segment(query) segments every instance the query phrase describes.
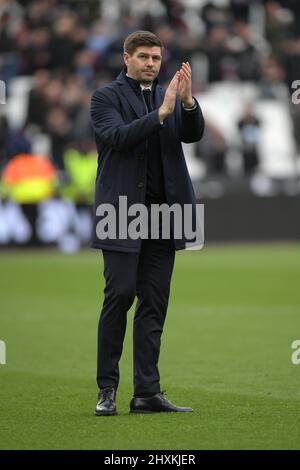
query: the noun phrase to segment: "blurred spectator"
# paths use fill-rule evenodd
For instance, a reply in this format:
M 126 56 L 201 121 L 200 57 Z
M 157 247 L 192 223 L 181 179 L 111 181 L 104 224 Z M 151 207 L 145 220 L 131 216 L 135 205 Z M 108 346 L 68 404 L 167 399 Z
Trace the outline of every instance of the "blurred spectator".
M 82 90 L 82 85 L 79 77 L 75 75 L 69 75 L 65 80 L 65 87 L 60 100 L 60 105 L 62 105 L 69 117 L 72 121 L 75 119 L 82 105 L 82 98 L 84 90 Z
M 185 3 L 178 0 L 162 0 L 162 4 L 165 6 L 166 10 L 166 15 L 170 26 L 173 30 L 178 31 L 182 30 L 183 32 L 187 32 L 187 26 L 184 21 L 183 19 L 185 7 L 184 4 Z
M 278 60 L 282 60 L 284 52 L 283 47 L 284 43 L 288 36 L 293 22 L 293 16 L 290 10 L 286 9 L 281 6 L 280 2 L 276 1 L 268 1 L 265 6 L 266 16 L 266 39 L 270 42 L 272 49 L 272 53 Z
M 86 29 L 80 24 L 76 15 L 72 11 L 67 11 L 57 18 L 54 28 L 54 35 L 51 41 L 51 56 L 52 60 L 51 64 L 52 68 L 67 69 L 69 70 L 72 66 L 76 52 L 83 48 L 84 48 L 88 33 Z
M 261 67 L 261 80 L 259 84 L 260 90 L 260 99 L 273 99 L 277 100 L 286 101 L 289 99 L 289 94 L 286 86 L 284 82 L 285 73 L 283 68 L 276 60 L 274 56 L 270 56 L 262 60 Z
M 52 108 L 49 112 L 46 119 L 46 129 L 49 136 L 51 140 L 51 149 L 52 159 L 54 163 L 59 170 L 64 170 L 64 164 L 63 157 L 64 151 L 67 145 L 73 139 L 72 130 L 72 125 L 65 110 L 61 107 L 57 106 Z
M 45 124 L 47 108 L 47 103 L 45 91 L 50 79 L 50 75 L 48 70 L 44 69 L 40 69 L 35 72 L 33 79 L 33 87 L 29 93 L 28 102 L 27 115 L 25 123 L 26 126 L 31 125 L 37 126 L 41 132 L 45 132 Z
M 91 96 L 90 92 L 84 92 L 80 98 L 80 105 L 78 111 L 74 120 L 73 129 L 73 134 L 74 140 L 78 142 L 83 141 L 87 141 L 94 142 L 94 132 L 91 125 L 90 120 L 90 104 Z
M 175 73 L 178 67 L 178 63 L 182 62 L 184 60 L 180 55 L 180 50 L 177 37 L 174 30 L 168 24 L 162 24 L 153 32 L 157 35 L 164 45 L 163 56 L 163 62 L 160 71 L 159 75 L 159 79 L 160 83 L 165 83 L 170 80 Z
M 96 54 L 92 51 L 87 49 L 83 49 L 76 54 L 74 58 L 74 68 L 75 73 L 80 79 L 85 89 L 89 89 L 93 86 L 94 72 L 94 65 L 96 58 Z
M 207 56 L 208 62 L 208 82 L 214 82 L 229 79 L 236 78 L 236 70 L 233 58 L 230 50 L 228 46 L 229 32 L 225 26 L 213 26 L 209 31 L 207 40 L 204 46 L 204 51 Z
M 243 22 L 247 22 L 249 21 L 250 3 L 248 0 L 230 0 L 230 9 L 232 12 L 235 19 Z
M 64 156 L 64 166 L 66 174 L 66 183 L 62 189 L 62 195 L 66 198 L 70 199 L 78 203 L 86 203 L 90 204 L 93 202 L 94 190 L 94 183 L 97 166 L 97 153 L 95 147 L 90 145 L 88 141 L 82 141 L 78 146 L 72 146 L 65 151 Z
M 10 81 L 18 72 L 18 55 L 15 49 L 14 33 L 11 27 L 12 20 L 10 10 L 0 9 L 0 79 L 4 81 L 7 85 Z M 0 5 L 1 8 L 1 2 Z
M 29 140 L 21 129 L 17 129 L 13 130 L 10 130 L 9 134 L 9 138 L 7 144 L 7 158 L 8 160 L 15 156 L 16 155 L 23 153 L 30 153 L 31 151 L 31 144 L 30 140 Z
M 47 84 L 44 90 L 44 92 L 46 100 L 46 107 L 49 109 L 54 106 L 60 105 L 64 90 L 64 88 L 62 80 L 58 77 L 53 77 Z
M 231 20 L 231 16 L 230 11 L 227 7 L 218 6 L 214 4 L 215 3 L 210 1 L 205 3 L 201 11 L 201 16 L 203 20 L 206 27 L 206 33 L 209 33 L 211 29 L 216 28 L 223 28 L 228 29 Z
M 114 39 L 116 34 L 115 29 L 112 25 L 106 22 L 102 19 L 95 22 L 92 26 L 87 43 L 87 48 L 91 51 L 100 55 L 104 55 L 108 47 Z
M 32 203 L 37 203 L 54 196 L 56 183 L 56 173 L 55 169 L 48 159 L 41 156 L 24 153 L 26 154 L 17 154 L 7 165 L 4 169 L 2 176 L 2 190 L 5 196 L 21 204 Z
M 233 26 L 233 36 L 228 42 L 228 46 L 230 49 L 236 62 L 236 72 L 239 79 L 243 81 L 257 81 L 260 76 L 259 66 L 260 60 L 260 54 L 256 47 L 252 37 L 250 28 L 248 24 L 242 21 L 236 21 Z
M 1 117 L 0 115 L 0 171 L 2 167 L 3 167 L 7 160 L 7 151 L 9 135 L 9 128 L 8 121 L 6 117 L 7 116 L 2 115 Z
M 27 39 L 25 43 L 20 44 L 21 56 L 21 65 L 20 65 L 22 74 L 27 75 L 31 75 L 39 69 L 43 68 L 50 68 L 52 59 L 51 48 L 51 39 L 50 32 L 46 26 L 40 26 L 30 32 Z
M 300 4 L 299 0 L 280 0 L 280 5 L 281 3 L 282 7 L 287 8 L 291 11 L 293 15 L 293 20 L 292 31 L 294 35 L 294 36 L 299 35 L 300 27 Z
M 242 117 L 241 118 L 238 123 L 238 127 L 240 132 L 241 142 L 241 148 L 243 160 L 243 166 L 245 175 L 250 175 L 255 170 L 259 163 L 258 152 L 258 146 L 260 135 L 260 121 L 254 114 L 251 106 L 247 106 Z
M 226 161 L 226 155 L 228 148 L 224 137 L 220 129 L 210 121 L 206 119 L 206 124 L 205 131 L 203 137 L 200 141 L 196 143 L 196 157 L 203 160 L 205 163 L 206 169 L 206 173 L 208 176 L 213 175 L 224 175 L 226 172 L 225 159 Z
M 11 129 L 9 125 L 8 119 L 3 114 L 0 118 L 0 169 L 13 157 L 21 153 L 29 153 L 31 150 L 31 143 L 24 133 L 19 129 Z
M 10 26 L 10 22 L 11 20 L 10 15 L 8 12 L 4 11 L 0 16 L 0 51 L 1 55 L 3 54 L 12 52 L 14 49 L 14 42 L 12 33 L 9 26 Z
M 25 20 L 29 30 L 33 30 L 41 26 L 51 27 L 55 19 L 55 15 L 58 7 L 58 0 L 43 0 L 35 1 L 27 0 Z
M 15 0 L 0 0 L 0 16 L 4 13 L 8 13 L 11 19 L 10 27 L 12 31 L 17 29 L 22 18 L 24 13 L 23 8 L 19 2 Z
M 285 59 L 284 63 L 286 72 L 286 82 L 289 88 L 290 88 L 294 80 L 300 80 L 300 30 L 298 36 L 292 39 L 286 41 L 284 45 L 285 47 Z
M 299 157 L 300 155 L 300 103 L 296 104 L 292 104 L 291 107 L 291 112 L 293 124 L 293 129 L 296 146 L 296 150 Z

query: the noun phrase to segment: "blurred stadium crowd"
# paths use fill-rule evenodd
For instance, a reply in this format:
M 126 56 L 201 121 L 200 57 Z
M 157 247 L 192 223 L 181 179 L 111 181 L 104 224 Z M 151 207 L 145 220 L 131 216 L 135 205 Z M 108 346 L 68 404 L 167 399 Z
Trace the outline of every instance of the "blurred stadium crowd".
M 213 1 L 190 0 L 0 0 L 0 79 L 6 84 L 6 104 L 3 99 L 0 110 L 0 147 L 1 195 L 20 202 L 36 202 L 57 193 L 78 202 L 92 202 L 97 159 L 89 113 L 90 97 L 94 89 L 114 79 L 123 66 L 123 39 L 134 30 L 143 29 L 154 31 L 164 43 L 163 63 L 159 77 L 160 84 L 166 85 L 183 60 L 188 60 L 192 63 L 194 95 L 198 97 L 206 118 L 206 132 L 201 142 L 185 148 L 190 173 L 195 182 L 211 178 L 242 179 L 260 175 L 271 178 L 296 178 L 300 172 L 300 105 L 292 101 L 293 86 L 300 77 L 300 2 L 296 0 L 274 1 L 219 0 Z

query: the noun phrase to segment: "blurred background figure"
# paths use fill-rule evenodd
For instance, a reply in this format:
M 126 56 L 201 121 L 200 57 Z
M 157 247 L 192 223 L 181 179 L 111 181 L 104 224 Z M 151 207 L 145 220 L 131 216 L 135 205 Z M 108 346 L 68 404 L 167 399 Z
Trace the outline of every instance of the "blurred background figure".
M 212 175 L 216 176 L 221 175 L 225 175 L 227 171 L 226 168 L 226 158 L 227 146 L 226 141 L 220 129 L 211 122 L 206 119 L 206 125 L 205 134 L 201 140 L 202 141 L 197 142 L 196 149 L 196 157 L 200 159 L 204 159 L 207 175 Z
M 258 150 L 260 133 L 260 124 L 259 119 L 255 116 L 251 107 L 247 107 L 238 123 L 238 127 L 240 132 L 241 140 L 241 149 L 243 160 L 243 167 L 245 175 L 251 175 L 259 164 Z

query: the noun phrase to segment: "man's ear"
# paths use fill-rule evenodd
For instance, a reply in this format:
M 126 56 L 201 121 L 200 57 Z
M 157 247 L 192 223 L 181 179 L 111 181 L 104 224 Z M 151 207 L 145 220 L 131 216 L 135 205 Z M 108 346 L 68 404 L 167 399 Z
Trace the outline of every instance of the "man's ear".
M 124 52 L 123 57 L 125 65 L 127 66 L 129 61 L 130 56 L 128 52 Z

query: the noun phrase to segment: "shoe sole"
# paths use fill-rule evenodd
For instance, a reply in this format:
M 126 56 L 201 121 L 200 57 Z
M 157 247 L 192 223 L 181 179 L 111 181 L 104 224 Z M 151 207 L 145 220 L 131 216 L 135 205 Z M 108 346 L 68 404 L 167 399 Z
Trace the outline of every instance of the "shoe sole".
M 145 410 L 130 410 L 130 413 L 143 413 L 141 414 L 145 413 L 144 414 L 150 413 L 154 413 L 157 411 Z
M 119 414 L 116 411 L 112 412 L 96 412 L 95 410 L 94 415 L 97 416 L 114 416 Z
M 184 410 L 186 411 L 180 410 L 159 410 L 155 411 L 149 410 L 130 410 L 130 413 L 164 413 L 175 413 L 186 412 L 190 412 L 194 410 Z

